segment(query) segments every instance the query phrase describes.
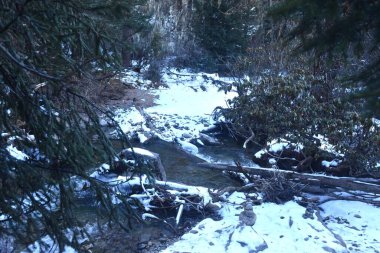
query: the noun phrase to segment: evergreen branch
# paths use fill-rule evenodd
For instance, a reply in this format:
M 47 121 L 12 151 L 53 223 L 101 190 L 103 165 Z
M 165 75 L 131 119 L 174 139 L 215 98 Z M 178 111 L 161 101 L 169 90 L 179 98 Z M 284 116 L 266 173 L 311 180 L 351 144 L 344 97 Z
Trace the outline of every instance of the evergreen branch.
M 14 63 L 20 67 L 40 77 L 53 81 L 61 81 L 61 79 L 44 73 L 31 67 L 27 66 L 18 59 L 11 54 L 1 43 L 0 46 L 0 51 L 4 54 Z
M 33 0 L 26 0 L 22 5 L 18 5 L 17 8 L 18 8 L 17 13 L 17 15 L 7 24 L 4 27 L 0 28 L 0 34 L 6 32 L 9 28 L 11 26 L 15 23 L 16 23 L 20 16 L 21 17 L 23 14 L 23 10 L 28 3 L 32 1 Z
M 85 97 L 77 93 L 76 93 L 71 89 L 66 89 L 66 92 L 78 98 L 79 98 L 84 101 L 91 106 L 96 109 L 100 112 L 107 115 L 110 112 L 108 111 L 104 110 L 95 104 Z

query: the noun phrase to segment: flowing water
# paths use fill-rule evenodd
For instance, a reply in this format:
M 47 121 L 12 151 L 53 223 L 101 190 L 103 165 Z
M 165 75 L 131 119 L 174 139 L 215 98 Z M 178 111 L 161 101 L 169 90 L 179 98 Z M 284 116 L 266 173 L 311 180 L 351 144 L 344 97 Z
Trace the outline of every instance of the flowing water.
M 167 176 L 167 180 L 197 186 L 203 186 L 211 188 L 222 188 L 228 186 L 236 186 L 240 183 L 232 179 L 227 175 L 221 172 L 203 168 L 197 164 L 204 162 L 202 159 L 189 154 L 182 150 L 175 144 L 156 139 L 142 145 L 141 147 L 147 149 L 160 155 L 163 165 L 165 168 Z M 228 159 L 228 157 L 234 156 L 237 154 L 237 150 L 220 147 L 207 147 L 203 148 L 200 148 L 200 152 L 207 157 L 211 156 L 213 152 L 219 156 L 223 156 Z
M 219 171 L 202 168 L 199 164 L 206 161 L 183 151 L 177 144 L 167 142 L 157 139 L 153 139 L 148 142 L 143 144 L 137 143 L 132 143 L 133 146 L 143 148 L 159 154 L 166 171 L 168 181 L 172 181 L 192 185 L 220 189 L 229 186 L 239 186 L 242 184 L 227 175 Z M 96 234 L 93 252 L 156 252 L 163 249 L 177 239 L 178 233 L 174 232 L 168 227 L 163 226 L 163 223 L 155 223 L 143 224 L 134 222 L 134 233 L 127 233 L 122 231 L 116 227 L 102 234 Z M 212 146 L 199 148 L 199 156 L 206 158 L 209 161 L 221 163 L 232 163 L 236 160 L 245 165 L 251 165 L 250 156 L 254 153 L 254 149 L 247 151 L 236 145 L 230 140 L 224 140 L 224 146 Z M 82 198 L 75 211 L 77 216 L 87 224 L 93 224 L 96 220 L 96 210 L 93 199 L 87 198 Z M 181 224 L 187 224 L 192 226 L 197 222 L 204 218 L 201 214 L 190 214 L 186 213 Z M 113 145 L 121 151 L 120 143 L 114 140 Z M 143 241 L 148 241 L 152 243 L 151 247 Z M 139 248 L 147 246 L 144 250 L 139 250 Z M 181 229 L 182 233 L 187 229 Z

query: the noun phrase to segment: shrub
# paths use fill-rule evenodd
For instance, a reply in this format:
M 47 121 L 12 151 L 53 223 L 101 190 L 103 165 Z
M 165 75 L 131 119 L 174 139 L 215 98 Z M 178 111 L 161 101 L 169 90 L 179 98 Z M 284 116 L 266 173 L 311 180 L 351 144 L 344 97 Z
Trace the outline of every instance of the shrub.
M 223 88 L 227 90 L 236 89 L 239 95 L 228 101 L 228 108 L 216 108 L 215 117 L 223 116 L 227 122 L 231 124 L 235 133 L 248 139 L 264 144 L 270 139 L 283 138 L 295 143 L 304 143 L 304 157 L 310 156 L 316 158 L 321 155 L 321 142 L 316 139 L 316 134 L 326 137 L 331 145 L 335 145 L 335 154 L 345 154 L 343 161 L 347 165 L 351 175 L 358 175 L 378 173 L 376 166 L 380 154 L 379 145 L 379 127 L 375 125 L 371 119 L 360 116 L 363 104 L 359 101 L 350 101 L 349 97 L 350 91 L 333 82 L 326 82 L 321 77 L 309 75 L 300 70 L 289 74 L 275 76 L 271 73 L 263 74 L 256 82 L 247 80 L 235 83 L 231 86 Z

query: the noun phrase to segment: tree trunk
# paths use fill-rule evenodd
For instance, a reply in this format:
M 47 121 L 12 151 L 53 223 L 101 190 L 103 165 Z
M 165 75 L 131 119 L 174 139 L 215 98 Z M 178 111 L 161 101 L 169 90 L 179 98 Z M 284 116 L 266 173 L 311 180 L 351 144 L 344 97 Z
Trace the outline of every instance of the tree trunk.
M 122 52 L 122 63 L 124 68 L 127 68 L 132 66 L 132 53 L 130 48 L 133 42 L 132 39 L 132 32 L 130 28 L 126 26 L 123 27 L 122 36 L 122 40 L 124 44 L 123 43 Z
M 356 190 L 368 192 L 378 194 L 380 194 L 380 179 L 363 178 L 341 177 L 336 177 L 320 175 L 312 174 L 304 174 L 291 171 L 287 171 L 268 168 L 252 167 L 239 167 L 231 165 L 220 164 L 200 163 L 201 167 L 218 170 L 233 171 L 231 172 L 245 173 L 251 175 L 258 175 L 265 178 L 272 177 L 275 173 L 279 173 L 284 175 L 287 179 L 299 182 L 306 185 L 318 186 L 322 188 L 329 187 L 338 187 L 343 188 L 347 190 Z

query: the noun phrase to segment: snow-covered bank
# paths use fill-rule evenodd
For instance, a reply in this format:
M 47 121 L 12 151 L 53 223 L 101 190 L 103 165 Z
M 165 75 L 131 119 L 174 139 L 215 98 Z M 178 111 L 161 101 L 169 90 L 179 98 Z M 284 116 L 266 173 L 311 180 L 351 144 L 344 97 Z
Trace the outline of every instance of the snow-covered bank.
M 231 252 L 235 253 L 240 252 L 317 252 L 349 252 L 346 247 L 344 242 L 336 238 L 336 235 L 332 232 L 320 222 L 315 214 L 312 214 L 311 218 L 304 218 L 304 214 L 309 211 L 294 201 L 287 202 L 283 205 L 278 205 L 271 203 L 265 203 L 259 206 L 254 206 L 253 210 L 257 217 L 256 222 L 253 226 L 249 226 L 245 225 L 239 220 L 239 216 L 243 210 L 244 203 L 246 202 L 246 197 L 244 193 L 234 192 L 223 202 L 220 211 L 222 218 L 219 222 L 211 219 L 206 219 L 199 223 L 193 230 L 181 237 L 179 241 L 175 243 L 162 252 Z M 380 210 L 377 207 L 376 211 L 379 215 Z
M 148 108 L 134 107 L 123 109 L 117 109 L 115 119 L 120 125 L 123 131 L 131 136 L 137 136 L 140 142 L 144 142 L 153 136 L 155 136 L 165 141 L 178 143 L 186 152 L 196 155 L 202 159 L 211 160 L 211 158 L 198 153 L 198 148 L 189 141 L 200 137 L 200 132 L 213 126 L 216 122 L 212 116 L 213 110 L 217 107 L 227 107 L 226 101 L 236 96 L 236 92 L 231 92 L 227 93 L 220 91 L 215 82 L 222 82 L 229 83 L 233 82 L 233 78 L 220 78 L 217 74 L 197 73 L 192 73 L 186 70 L 176 71 L 178 70 L 170 69 L 163 74 L 163 83 L 167 86 L 148 91 L 155 96 L 154 106 Z M 203 145 L 200 140 L 198 145 Z
M 346 201 L 338 200 L 336 201 L 330 201 L 321 205 L 322 210 L 321 214 L 328 228 L 335 233 L 339 235 L 346 244 L 348 249 L 352 252 L 379 252 L 380 246 L 380 208 L 362 202 L 354 201 Z
M 154 89 L 149 92 L 156 95 L 155 106 L 143 109 L 148 115 L 153 125 L 154 129 L 145 128 L 147 124 L 146 119 L 135 107 L 116 111 L 116 119 L 124 131 L 128 133 L 138 132 L 142 133 L 150 131 L 160 138 L 167 141 L 172 141 L 176 138 L 190 139 L 199 136 L 199 132 L 216 122 L 210 117 L 214 109 L 219 106 L 225 107 L 227 99 L 233 98 L 236 94 L 232 92 L 226 94 L 218 89 L 218 87 L 213 84 L 213 80 L 221 81 L 217 75 L 212 75 L 204 73 L 193 74 L 185 70 L 177 72 L 173 70 L 168 70 L 163 76 L 163 82 L 168 87 L 162 87 L 158 89 Z M 223 79 L 224 82 L 230 82 L 233 80 L 227 79 Z
M 380 230 L 377 226 L 380 222 L 380 208 L 365 203 L 354 201 L 330 200 L 320 206 L 321 212 L 313 208 L 301 206 L 299 202 L 305 203 L 303 198 L 297 198 L 282 205 L 271 203 L 265 203 L 252 207 L 255 214 L 255 222 L 253 226 L 247 225 L 241 217 L 248 203 L 252 203 L 250 199 L 260 199 L 260 194 L 256 193 L 249 194 L 240 192 L 227 193 L 223 194 L 218 202 L 210 194 L 213 190 L 202 187 L 197 187 L 180 184 L 157 181 L 156 185 L 163 187 L 168 186 L 171 190 L 167 191 L 179 197 L 176 201 L 181 204 L 181 194 L 201 196 L 203 207 L 210 205 L 221 208 L 217 211 L 222 219 L 216 220 L 205 218 L 177 241 L 161 252 L 168 253 L 175 252 L 264 252 L 375 252 L 380 246 Z M 156 193 L 147 191 L 148 194 L 135 194 L 130 197 L 137 199 L 146 207 L 144 217 L 153 217 L 151 211 L 155 208 L 148 203 Z M 141 181 L 137 178 L 126 183 L 130 185 L 149 184 L 145 177 Z M 118 177 L 118 184 L 126 178 Z
M 332 201 L 322 204 L 323 211 L 319 217 L 316 210 L 311 210 L 300 205 L 295 201 L 290 201 L 282 205 L 267 203 L 252 208 L 257 217 L 256 223 L 252 226 L 248 226 L 241 223 L 239 216 L 242 212 L 247 199 L 244 193 L 235 192 L 223 201 L 215 204 L 221 206 L 220 213 L 222 220 L 205 219 L 189 232 L 182 236 L 180 240 L 167 248 L 163 252 L 292 252 L 374 252 L 380 247 L 379 232 L 375 224 L 380 224 L 380 208 L 363 203 L 344 201 L 340 202 Z M 201 131 L 206 128 L 212 126 L 215 122 L 210 115 L 216 106 L 226 106 L 226 100 L 236 96 L 234 92 L 227 94 L 220 92 L 210 79 L 202 74 L 193 74 L 186 72 L 181 72 L 176 75 L 169 72 L 165 73 L 164 80 L 169 87 L 151 91 L 157 98 L 155 102 L 156 106 L 144 109 L 145 115 L 133 117 L 140 124 L 140 128 L 137 132 L 140 140 L 144 142 L 147 131 L 166 141 L 174 141 L 181 145 L 184 150 L 212 162 L 212 157 L 206 157 L 198 152 L 198 148 L 189 142 L 192 138 L 198 138 Z M 268 149 L 257 153 L 256 157 L 260 157 L 267 152 L 278 152 L 291 145 L 287 140 L 274 143 L 268 143 Z M 332 153 L 341 156 L 328 141 L 321 136 L 314 137 L 321 141 L 321 149 Z M 326 167 L 336 166 L 341 160 L 322 161 L 322 165 Z M 132 124 L 124 124 L 125 129 L 131 132 L 135 131 Z M 298 153 L 304 147 L 300 144 L 292 144 Z M 358 214 L 358 209 L 365 210 L 365 213 Z M 118 118 L 128 118 L 127 114 Z M 154 127 L 147 127 L 149 124 Z

